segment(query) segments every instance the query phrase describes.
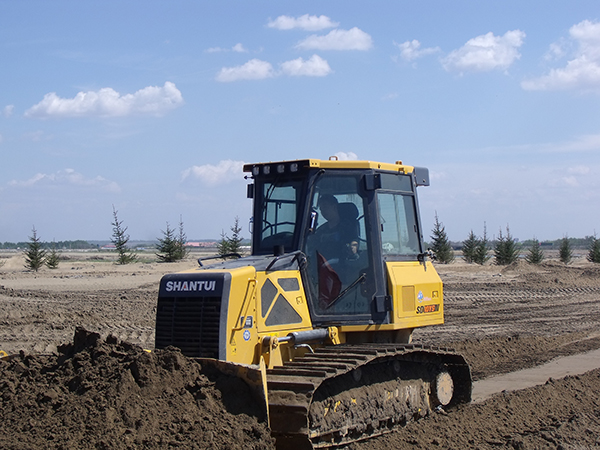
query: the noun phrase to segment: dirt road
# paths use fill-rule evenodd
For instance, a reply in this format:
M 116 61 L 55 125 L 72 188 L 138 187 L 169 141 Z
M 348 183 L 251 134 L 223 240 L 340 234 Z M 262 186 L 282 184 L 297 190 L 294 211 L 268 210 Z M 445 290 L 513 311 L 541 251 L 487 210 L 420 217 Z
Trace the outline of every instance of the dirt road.
M 414 331 L 414 341 L 425 344 L 451 346 L 466 356 L 476 379 L 538 365 L 558 356 L 580 353 L 600 347 L 600 268 L 581 260 L 568 267 L 552 260 L 536 267 L 522 262 L 508 267 L 476 266 L 459 263 L 437 266 L 444 282 L 446 325 Z M 116 266 L 107 258 L 96 255 L 76 254 L 61 262 L 58 270 L 44 270 L 37 274 L 24 271 L 20 257 L 1 258 L 0 274 L 0 349 L 9 352 L 57 353 L 57 346 L 72 341 L 75 327 L 82 326 L 104 338 L 110 334 L 121 340 L 149 348 L 153 346 L 155 305 L 159 278 L 164 274 L 195 266 L 193 260 L 176 264 L 151 263 Z M 398 432 L 365 442 L 353 444 L 351 448 L 366 450 L 388 448 L 527 448 L 572 449 L 600 448 L 600 371 L 593 371 L 580 376 L 557 380 L 523 391 L 500 394 L 482 403 L 471 405 L 412 424 Z M 3 447 L 18 448 L 18 435 L 10 442 L 11 430 L 4 428 Z M 213 425 L 215 434 L 226 431 L 217 420 Z M 147 448 L 168 448 L 160 443 Z M 135 446 L 118 446 L 113 448 L 139 448 Z

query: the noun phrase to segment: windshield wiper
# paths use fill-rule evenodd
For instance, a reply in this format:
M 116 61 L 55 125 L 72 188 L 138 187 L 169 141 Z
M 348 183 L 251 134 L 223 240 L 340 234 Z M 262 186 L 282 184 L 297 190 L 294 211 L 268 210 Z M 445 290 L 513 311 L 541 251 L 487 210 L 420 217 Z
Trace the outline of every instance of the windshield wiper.
M 358 284 L 363 281 L 367 279 L 365 271 L 361 273 L 359 277 L 345 289 L 330 303 L 323 309 L 329 309 L 348 293 L 348 292 Z

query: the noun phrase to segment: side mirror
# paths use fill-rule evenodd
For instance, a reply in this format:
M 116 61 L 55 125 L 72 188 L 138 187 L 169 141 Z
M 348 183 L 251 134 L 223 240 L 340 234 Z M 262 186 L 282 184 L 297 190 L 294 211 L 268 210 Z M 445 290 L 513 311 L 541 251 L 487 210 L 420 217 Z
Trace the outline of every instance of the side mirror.
M 416 186 L 429 186 L 430 184 L 429 171 L 427 168 L 421 167 L 415 167 L 413 172 Z

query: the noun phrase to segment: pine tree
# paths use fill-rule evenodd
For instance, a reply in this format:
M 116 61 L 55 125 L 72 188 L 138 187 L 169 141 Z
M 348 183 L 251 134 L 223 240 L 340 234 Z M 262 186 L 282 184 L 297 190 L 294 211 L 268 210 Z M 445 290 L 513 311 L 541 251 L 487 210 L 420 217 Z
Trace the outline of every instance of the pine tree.
M 499 231 L 499 236 L 494 248 L 495 263 L 498 265 L 508 265 L 518 260 L 520 250 L 514 238 L 511 235 L 507 224 L 506 232 L 506 236 L 502 235 L 502 230 Z
M 464 260 L 469 264 L 474 262 L 476 254 L 478 243 L 479 245 L 479 240 L 474 233 L 472 229 L 467 239 L 463 243 L 462 252 Z
M 242 229 L 239 225 L 239 217 L 235 217 L 234 225 L 230 227 L 232 233 L 232 237 L 228 237 L 224 231 L 221 232 L 221 239 L 217 245 L 217 249 L 218 255 L 225 258 L 229 256 L 241 256 L 243 252 L 241 244 L 243 240 L 240 234 Z
M 525 258 L 528 263 L 533 264 L 540 264 L 543 260 L 545 256 L 543 251 L 537 238 L 533 238 L 532 245 L 530 248 L 526 257 Z
M 448 264 L 454 260 L 454 255 L 452 247 L 449 241 L 443 225 L 439 220 L 436 211 L 434 226 L 431 238 L 433 240 L 431 249 L 434 254 L 434 258 L 441 263 Z
M 561 241 L 561 243 L 559 249 L 559 258 L 561 262 L 565 264 L 569 264 L 571 262 L 573 254 L 571 246 L 569 239 L 565 236 Z
M 483 238 L 479 239 L 478 243 L 476 247 L 473 261 L 478 264 L 481 265 L 485 264 L 492 257 L 488 253 L 488 246 L 489 242 L 487 236 L 487 228 L 484 222 L 484 229 Z
M 594 234 L 591 240 L 588 252 L 588 256 L 587 257 L 588 261 L 595 263 L 600 263 L 600 238 L 599 240 L 594 232 Z
M 115 246 L 118 254 L 117 263 L 121 265 L 132 263 L 136 261 L 137 257 L 127 246 L 129 239 L 129 235 L 126 235 L 127 227 L 123 227 L 123 222 L 119 221 L 117 211 L 113 206 L 113 221 L 111 224 L 113 227 L 113 233 L 111 241 Z
M 230 253 L 234 253 L 240 255 L 242 254 L 242 245 L 243 238 L 241 237 L 241 233 L 242 229 L 239 224 L 239 217 L 236 216 L 234 220 L 234 225 L 230 229 L 233 235 L 228 240 L 228 248 Z
M 219 256 L 224 257 L 232 252 L 229 251 L 229 245 L 228 238 L 225 232 L 222 230 L 221 234 L 221 238 L 217 245 L 217 252 Z
M 174 231 L 167 222 L 165 231 L 161 230 L 163 234 L 163 237 L 158 239 L 159 242 L 157 246 L 158 253 L 155 254 L 161 262 L 173 262 L 179 260 L 180 251 L 177 239 Z
M 187 241 L 187 237 L 184 231 L 184 227 L 182 218 L 180 215 L 179 229 L 179 233 L 177 239 L 177 256 L 178 260 L 183 260 L 189 254 L 189 250 L 185 246 Z
M 45 261 L 46 266 L 51 269 L 55 269 L 58 268 L 59 262 L 59 256 L 57 251 L 56 250 L 56 243 L 53 241 L 51 249 L 46 258 Z
M 33 225 L 32 232 L 32 236 L 29 237 L 29 241 L 27 244 L 27 249 L 25 252 L 25 267 L 31 270 L 38 271 L 44 264 L 46 255 L 46 251 L 42 247 L 42 243 L 37 235 L 37 231 Z

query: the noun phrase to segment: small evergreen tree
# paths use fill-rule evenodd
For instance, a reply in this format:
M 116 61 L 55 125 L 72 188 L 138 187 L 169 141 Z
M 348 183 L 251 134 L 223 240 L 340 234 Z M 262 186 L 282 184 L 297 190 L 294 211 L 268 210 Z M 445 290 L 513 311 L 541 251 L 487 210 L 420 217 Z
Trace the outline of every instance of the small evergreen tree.
M 487 228 L 484 222 L 484 229 L 483 238 L 479 239 L 475 250 L 473 261 L 474 262 L 480 265 L 484 264 L 492 257 L 488 253 L 488 246 L 489 242 L 487 236 Z
M 58 253 L 56 249 L 56 244 L 53 240 L 52 246 L 45 260 L 45 263 L 47 267 L 51 269 L 55 269 L 58 268 L 59 262 L 59 257 Z
M 180 215 L 179 229 L 179 233 L 177 239 L 177 256 L 178 260 L 183 260 L 189 254 L 189 250 L 185 246 L 187 241 L 187 237 L 184 231 L 183 221 Z
M 588 261 L 595 263 L 600 263 L 600 238 L 599 240 L 594 232 L 594 234 L 591 240 L 588 252 L 588 256 L 587 257 Z
M 123 222 L 119 221 L 117 211 L 113 206 L 113 222 L 111 223 L 113 227 L 113 233 L 111 241 L 115 246 L 118 254 L 117 264 L 123 265 L 135 262 L 137 258 L 135 254 L 127 246 L 130 237 L 126 232 L 128 227 L 123 227 Z
M 463 243 L 462 252 L 464 260 L 469 264 L 474 262 L 478 244 L 479 246 L 479 240 L 474 233 L 472 229 L 467 239 Z
M 228 248 L 230 253 L 235 253 L 241 255 L 242 253 L 242 245 L 243 238 L 241 237 L 241 233 L 242 229 L 239 224 L 239 217 L 236 216 L 234 220 L 234 225 L 230 229 L 233 235 L 228 240 Z
M 543 260 L 545 256 L 543 251 L 537 238 L 533 238 L 532 245 L 530 248 L 526 257 L 525 258 L 528 263 L 533 264 L 540 264 Z
M 502 230 L 499 231 L 499 236 L 494 248 L 495 263 L 498 265 L 508 265 L 514 262 L 518 259 L 520 249 L 515 240 L 511 235 L 507 224 L 506 232 L 506 236 L 502 235 Z
M 187 239 L 184 231 L 182 218 L 180 216 L 179 229 L 179 234 L 175 236 L 175 230 L 170 228 L 168 221 L 167 224 L 166 229 L 163 233 L 163 238 L 158 238 L 159 242 L 157 246 L 158 253 L 156 254 L 160 262 L 173 262 L 181 260 L 187 256 L 188 252 L 185 246 Z
M 571 262 L 573 254 L 570 242 L 568 237 L 565 236 L 561 241 L 559 249 L 559 258 L 561 262 L 565 264 L 569 264 Z
M 229 245 L 228 238 L 225 232 L 222 230 L 221 234 L 221 238 L 220 240 L 217 244 L 217 252 L 219 256 L 224 257 L 232 252 L 229 251 Z
M 448 264 L 454 260 L 454 255 L 452 247 L 449 241 L 443 225 L 439 220 L 436 211 L 434 226 L 431 237 L 432 241 L 432 247 L 431 249 L 434 254 L 434 258 L 441 263 Z
M 243 240 L 240 234 L 242 229 L 239 225 L 239 217 L 235 217 L 234 225 L 230 227 L 233 236 L 229 237 L 223 230 L 221 234 L 221 239 L 217 245 L 217 249 L 218 255 L 222 257 L 226 257 L 226 255 L 234 255 L 232 254 L 242 255 L 242 248 L 241 244 Z
M 163 234 L 163 237 L 158 239 L 159 242 L 157 246 L 158 253 L 155 254 L 161 262 L 173 262 L 179 260 L 180 251 L 177 239 L 174 231 L 167 222 L 165 231 L 161 230 Z
M 32 236 L 29 237 L 29 242 L 25 245 L 27 245 L 27 249 L 25 252 L 25 267 L 29 269 L 37 272 L 44 264 L 46 255 L 46 251 L 42 247 L 42 243 L 37 235 L 37 231 L 33 225 L 32 232 Z

